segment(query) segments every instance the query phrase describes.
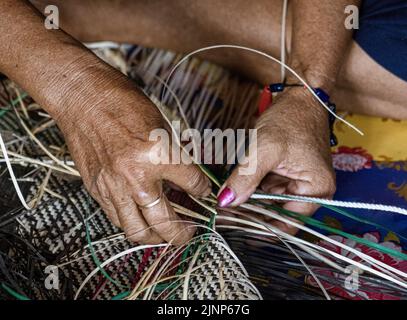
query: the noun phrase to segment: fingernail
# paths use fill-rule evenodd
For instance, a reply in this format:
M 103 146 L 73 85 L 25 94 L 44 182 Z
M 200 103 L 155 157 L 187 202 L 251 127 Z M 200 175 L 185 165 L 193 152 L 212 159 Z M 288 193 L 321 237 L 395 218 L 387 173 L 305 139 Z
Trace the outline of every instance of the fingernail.
M 235 195 L 233 191 L 228 187 L 225 187 L 219 195 L 217 199 L 218 201 L 218 206 L 221 207 L 225 207 L 232 203 L 234 201 L 235 197 Z

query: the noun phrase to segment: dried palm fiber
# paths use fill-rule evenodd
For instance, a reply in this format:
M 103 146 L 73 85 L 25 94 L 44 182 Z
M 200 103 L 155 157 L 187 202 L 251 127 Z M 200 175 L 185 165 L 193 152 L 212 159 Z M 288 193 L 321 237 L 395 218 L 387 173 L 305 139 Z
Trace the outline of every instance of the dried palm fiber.
M 261 296 L 247 278 L 247 274 L 222 238 L 212 232 L 205 236 L 209 229 L 203 229 L 197 243 L 191 243 L 188 247 L 199 249 L 199 255 L 195 255 L 194 264 L 187 264 L 191 258 L 185 248 L 167 248 L 166 256 L 162 255 L 160 263 L 154 266 L 162 249 L 156 248 L 135 250 L 125 255 L 125 263 L 122 258 L 115 260 L 104 270 L 106 274 L 112 274 L 113 281 L 107 281 L 101 272 L 97 272 L 84 287 L 80 286 L 91 272 L 97 268 L 92 250 L 97 256 L 97 260 L 104 261 L 108 258 L 134 248 L 123 236 L 114 237 L 119 231 L 108 220 L 94 202 L 90 200 L 80 181 L 70 173 L 65 163 L 72 163 L 59 131 L 28 97 L 18 99 L 14 93 L 15 85 L 7 81 L 4 93 L 12 96 L 7 99 L 16 110 L 17 115 L 10 106 L 6 106 L 1 118 L 1 131 L 22 190 L 28 204 L 38 206 L 28 212 L 20 208 L 4 167 L 2 166 L 5 188 L 9 189 L 12 199 L 2 198 L 10 207 L 5 214 L 1 216 L 1 230 L 11 229 L 13 234 L 24 241 L 26 246 L 23 251 L 9 243 L 5 252 L 5 277 L 0 277 L 4 286 L 21 295 L 36 299 L 51 298 L 55 299 L 86 298 L 109 299 L 136 287 L 138 291 L 132 293 L 130 298 L 143 298 L 145 294 L 151 299 L 156 297 L 197 299 L 198 298 L 215 299 L 219 298 L 234 299 L 257 299 Z M 60 293 L 44 289 L 45 269 L 49 265 L 60 266 L 59 273 L 64 289 Z M 18 265 L 13 257 L 18 255 L 14 251 L 31 259 L 35 252 L 40 252 L 42 259 L 31 265 L 29 261 L 21 260 Z M 57 164 L 44 154 L 44 145 L 54 156 L 66 162 Z M 33 132 L 40 145 L 28 138 L 23 123 Z M 196 215 L 195 211 L 184 209 L 183 205 L 178 205 L 177 211 L 189 215 Z M 27 183 L 22 183 L 20 170 L 25 170 L 29 173 Z M 201 209 L 199 217 L 205 222 L 210 220 L 206 211 Z M 191 267 L 186 282 L 183 275 L 185 267 Z M 87 232 L 92 242 L 97 241 L 90 247 L 86 238 Z M 28 117 L 23 114 L 22 109 L 28 109 Z M 32 275 L 32 267 L 35 267 L 35 280 Z M 6 290 L 1 293 L 8 297 L 9 292 Z M 10 273 L 6 270 L 12 270 L 18 266 L 17 270 Z M 161 274 L 157 275 L 157 268 L 161 268 Z M 206 245 L 201 244 L 203 237 Z M 166 261 L 171 256 L 170 264 Z M 164 278 L 170 278 L 169 283 Z
M 204 234 L 214 209 L 214 198 L 202 199 L 199 204 L 174 191 L 169 194 L 177 211 L 186 214 L 195 213 L 202 230 L 187 248 L 137 248 L 127 242 L 109 222 L 94 202 L 90 200 L 79 180 L 66 177 L 68 172 L 43 155 L 43 150 L 30 140 L 13 113 L 7 112 L 1 119 L 1 128 L 9 133 L 7 143 L 14 161 L 20 160 L 22 155 L 53 167 L 50 175 L 48 167 L 37 169 L 23 161 L 32 184 L 27 199 L 38 197 L 38 189 L 44 190 L 37 208 L 30 212 L 18 209 L 19 203 L 14 199 L 13 212 L 5 214 L 0 223 L 1 228 L 12 228 L 12 233 L 22 242 L 24 250 L 19 247 L 19 254 L 26 252 L 36 263 L 20 261 L 17 269 L 15 260 L 11 259 L 15 254 L 3 254 L 2 282 L 16 293 L 33 298 L 74 298 L 107 299 L 111 298 L 148 299 L 203 298 L 252 299 L 261 297 L 252 283 L 256 284 L 267 298 L 303 299 L 340 298 L 324 289 L 333 284 L 344 287 L 343 278 L 347 276 L 345 267 L 355 264 L 365 271 L 363 286 L 367 290 L 381 290 L 398 298 L 405 298 L 405 275 L 381 264 L 373 258 L 354 253 L 359 258 L 355 262 L 347 257 L 335 254 L 326 248 L 300 237 L 289 236 L 267 224 L 259 216 L 279 212 L 282 217 L 296 218 L 308 225 L 317 224 L 312 220 L 303 221 L 294 213 L 284 212 L 277 206 L 252 200 L 253 206 L 219 211 L 215 223 L 218 230 L 226 230 L 227 239 L 249 269 L 251 283 L 247 278 L 244 267 L 214 231 Z M 191 128 L 250 128 L 255 118 L 258 86 L 239 79 L 221 68 L 194 58 L 183 64 L 175 72 L 161 104 L 159 100 L 165 86 L 163 80 L 182 56 L 166 51 L 115 45 L 115 49 L 97 49 L 98 54 L 137 81 L 170 119 L 186 118 Z M 71 161 L 57 128 L 51 124 L 35 136 L 60 159 Z M 63 290 L 58 292 L 43 289 L 44 267 L 50 264 L 59 265 Z M 32 103 L 27 111 L 30 117 L 26 120 L 30 128 L 39 128 L 49 121 Z M 222 181 L 231 169 L 226 165 L 211 168 Z M 21 105 L 13 95 L 7 99 Z M 109 258 L 123 254 L 109 264 Z M 127 254 L 126 250 L 137 250 L 136 253 Z M 19 137 L 13 144 L 13 134 Z M 250 250 L 242 250 L 243 246 L 250 246 Z M 235 105 L 241 107 L 236 114 Z M 32 101 L 25 98 L 27 106 Z M 103 269 L 96 269 L 104 263 Z M 10 292 L 4 291 L 6 298 Z
M 157 50 L 155 50 L 155 54 L 152 53 L 149 58 L 141 61 L 136 60 L 138 55 L 143 49 L 136 47 L 130 50 L 130 54 L 127 55 L 130 66 L 130 73 L 133 69 L 137 69 L 139 75 L 144 73 L 143 80 L 151 88 L 155 88 L 150 83 L 155 82 L 156 88 L 155 86 L 156 95 L 159 95 L 163 89 L 163 85 L 159 78 L 165 79 L 171 69 L 171 64 L 167 63 L 173 58 L 175 62 L 179 61 L 183 57 L 174 55 L 175 54 Z M 211 93 L 208 89 L 207 99 L 203 98 L 202 90 L 199 89 L 199 84 L 206 80 L 207 83 L 203 85 L 204 89 L 210 83 L 207 79 L 212 79 L 216 78 L 216 70 L 214 70 L 212 75 L 204 75 L 200 80 L 199 76 L 191 77 L 190 71 L 201 66 L 201 65 L 197 59 L 198 67 L 194 62 L 186 63 L 184 65 L 180 65 L 180 69 L 172 76 L 171 87 L 176 92 L 181 104 L 181 109 L 184 105 L 185 101 L 181 100 L 185 97 L 191 99 L 200 99 L 195 97 L 201 93 L 201 100 L 195 103 L 199 106 L 202 101 L 209 101 Z M 254 96 L 248 99 L 249 103 L 247 110 L 245 103 L 242 108 L 245 114 L 255 115 L 255 110 L 258 87 L 253 84 L 249 84 L 249 87 L 254 88 Z M 168 93 L 169 89 L 164 97 L 166 106 L 167 105 L 174 103 L 173 109 L 176 109 L 175 101 L 171 101 L 171 99 L 175 100 L 173 96 Z M 190 126 L 202 129 L 201 125 L 200 118 L 188 118 L 189 122 L 194 124 Z M 235 113 L 233 110 L 233 101 L 231 104 L 232 107 L 229 113 L 222 111 L 217 113 L 228 114 L 230 119 L 230 115 Z M 215 115 L 210 114 L 211 117 L 217 117 L 216 110 L 210 109 L 209 111 L 202 108 L 204 112 L 203 114 L 215 111 Z M 188 90 L 183 91 L 184 87 L 189 85 L 194 89 L 187 91 Z M 248 127 L 252 121 L 248 121 L 245 126 Z M 161 70 L 159 76 L 156 75 L 157 70 Z M 190 93 L 193 92 L 198 92 L 195 96 Z M 240 122 L 235 128 L 243 125 Z M 222 127 L 222 123 L 218 123 L 217 126 Z M 211 122 L 205 127 L 211 127 Z M 315 225 L 316 222 L 308 222 Z M 178 81 L 179 85 L 173 84 Z M 193 110 L 192 108 L 188 108 L 188 111 Z M 206 68 L 204 63 L 202 68 Z M 233 127 L 234 126 L 229 123 L 229 126 Z M 329 262 L 326 258 L 324 262 Z M 400 273 L 405 278 L 405 274 Z M 340 269 L 343 273 L 344 268 Z M 135 58 L 136 62 L 134 64 L 133 62 Z M 242 101 L 241 97 L 240 99 L 236 101 Z M 313 253 L 314 257 L 316 254 L 314 251 Z M 182 113 L 186 113 L 184 109 Z M 322 255 L 316 255 L 320 257 Z M 402 284 L 404 282 L 398 282 Z

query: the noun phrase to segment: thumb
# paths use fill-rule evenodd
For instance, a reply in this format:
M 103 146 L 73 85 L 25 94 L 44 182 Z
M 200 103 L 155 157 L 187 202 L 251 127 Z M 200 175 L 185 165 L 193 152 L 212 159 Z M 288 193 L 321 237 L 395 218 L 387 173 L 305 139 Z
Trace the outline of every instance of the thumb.
M 261 157 L 259 153 L 259 161 L 255 161 L 255 168 L 252 170 L 247 170 L 247 164 L 243 165 L 240 164 L 235 168 L 230 176 L 223 185 L 219 191 L 217 199 L 218 199 L 218 206 L 220 207 L 237 206 L 247 201 L 249 198 L 255 191 L 267 173 L 278 165 L 279 161 L 277 155 L 273 157 L 269 155 L 265 157 Z

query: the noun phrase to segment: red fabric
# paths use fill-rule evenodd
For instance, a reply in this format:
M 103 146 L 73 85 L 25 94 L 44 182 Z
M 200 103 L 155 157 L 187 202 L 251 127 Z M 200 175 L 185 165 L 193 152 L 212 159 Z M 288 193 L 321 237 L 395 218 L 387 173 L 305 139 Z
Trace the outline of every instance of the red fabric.
M 269 86 L 265 86 L 261 94 L 259 102 L 258 111 L 258 115 L 260 116 L 272 103 L 272 93 L 269 88 Z

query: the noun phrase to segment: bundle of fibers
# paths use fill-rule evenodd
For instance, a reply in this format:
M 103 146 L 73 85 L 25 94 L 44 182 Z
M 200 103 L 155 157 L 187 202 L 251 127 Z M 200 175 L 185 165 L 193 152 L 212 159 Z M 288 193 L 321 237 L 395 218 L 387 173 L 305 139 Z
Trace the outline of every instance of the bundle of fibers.
M 172 106 L 171 110 L 178 110 L 178 118 L 185 118 L 184 114 L 190 115 L 187 120 L 191 128 L 250 128 L 256 119 L 257 101 L 260 89 L 256 84 L 243 81 L 217 67 L 193 58 L 183 62 L 183 56 L 160 50 L 153 50 L 137 47 L 124 49 L 124 55 L 127 60 L 129 74 L 137 74 L 147 88 L 161 98 L 167 106 Z M 339 251 L 342 257 L 338 260 L 330 254 L 328 260 L 324 255 L 304 251 L 308 245 L 295 248 L 298 254 L 304 253 L 313 258 L 304 264 L 300 262 L 290 249 L 291 255 L 303 269 L 302 277 L 298 277 L 298 270 L 292 270 L 289 263 L 285 265 L 284 279 L 268 276 L 267 287 L 271 289 L 275 283 L 271 279 L 282 281 L 287 278 L 304 282 L 307 288 L 318 286 L 328 288 L 336 298 L 355 299 L 405 299 L 405 280 L 407 268 L 405 252 L 390 243 L 378 244 L 371 240 L 362 239 L 321 221 L 282 210 L 280 206 L 267 206 L 273 210 L 311 228 L 311 231 L 319 230 L 311 234 L 305 229 L 298 238 L 317 243 L 315 249 L 321 245 L 335 252 Z M 367 263 L 364 259 L 354 253 L 353 246 L 360 251 L 365 252 L 394 267 L 397 274 L 402 277 L 400 281 L 396 281 L 395 289 L 389 295 L 385 285 L 393 286 L 394 282 L 386 276 L 384 282 L 378 272 L 371 277 L 358 274 L 369 270 L 361 268 L 359 262 Z M 321 205 L 333 213 L 339 214 L 356 222 L 387 231 L 400 239 L 406 238 L 401 234 L 395 233 L 385 227 L 342 208 L 337 207 L 337 205 L 354 207 L 352 203 L 335 203 L 331 205 L 323 202 L 319 204 L 318 199 L 304 199 Z M 231 168 L 225 164 L 220 170 L 213 168 L 222 181 L 230 172 Z M 271 270 L 269 266 L 273 256 L 262 255 L 260 262 L 264 264 L 264 270 Z M 247 268 L 254 261 L 250 255 L 244 254 L 241 258 Z M 288 287 L 290 294 L 285 295 L 284 290 L 279 289 L 288 299 L 299 297 Z M 227 88 L 240 86 L 244 87 L 237 93 L 231 93 Z M 262 292 L 264 297 L 273 299 L 272 289 Z M 382 212 L 383 208 L 374 204 L 367 209 Z M 256 273 L 249 272 L 257 286 L 265 283 L 256 281 Z M 257 199 L 250 202 L 258 204 L 263 195 L 255 195 Z M 353 286 L 348 283 L 354 279 L 358 283 Z M 327 238 L 318 232 L 332 234 Z M 161 79 L 167 79 L 171 75 L 169 83 L 165 83 Z M 400 209 L 398 213 L 406 214 L 406 209 Z M 223 81 L 230 84 L 226 87 L 222 86 Z M 315 278 L 324 278 L 318 284 Z M 257 221 L 264 229 L 265 225 L 261 221 Z M 218 225 L 218 230 L 223 230 L 223 225 Z M 273 197 L 281 201 L 285 197 Z M 247 252 L 251 252 L 255 249 L 251 247 Z M 309 273 L 313 269 L 315 277 Z M 360 208 L 367 208 L 362 203 Z M 218 217 L 223 213 L 218 210 Z M 179 68 L 174 70 L 174 64 Z M 235 108 L 238 100 L 239 107 Z M 224 226 L 231 230 L 231 226 Z M 369 267 L 374 266 L 368 262 Z M 247 211 L 253 213 L 253 209 Z
M 7 193 L 2 194 L 2 213 L 0 217 L 0 242 L 1 254 L 0 267 L 1 297 L 5 299 L 206 299 L 260 299 L 261 295 L 249 280 L 245 269 L 223 238 L 213 230 L 211 212 L 200 206 L 198 212 L 192 211 L 194 202 L 186 209 L 179 200 L 186 196 L 170 189 L 167 196 L 172 201 L 176 211 L 189 219 L 191 226 L 200 222 L 196 236 L 185 246 L 177 247 L 166 244 L 151 246 L 140 246 L 127 241 L 124 234 L 114 226 L 88 194 L 76 173 L 60 132 L 51 119 L 19 88 L 12 82 L 5 80 L 2 95 L 7 102 L 0 119 L 0 130 L 24 199 L 33 209 L 28 211 L 20 204 L 3 159 L 1 167 L 2 175 L 0 182 Z M 48 157 L 53 154 L 62 161 L 55 162 Z
M 262 297 L 272 299 L 340 299 L 352 297 L 367 299 L 370 290 L 381 291 L 384 296 L 399 299 L 406 299 L 406 273 L 380 260 L 377 256 L 362 252 L 316 231 L 322 229 L 356 242 L 402 261 L 407 261 L 405 253 L 361 239 L 315 219 L 282 209 L 278 202 L 270 202 L 266 195 L 258 193 L 246 204 L 234 209 L 217 209 L 214 194 L 233 168 L 226 164 L 202 169 L 214 183 L 214 192 L 209 198 L 196 199 L 169 189 L 167 195 L 176 211 L 198 227 L 197 236 L 181 249 L 167 245 L 145 247 L 127 243 L 123 234 L 112 225 L 85 191 L 73 165 L 60 133 L 53 122 L 36 104 L 11 82 L 7 82 L 1 96 L 5 101 L 0 126 L 22 192 L 29 203 L 36 206 L 34 210 L 24 211 L 15 195 L 6 168 L 2 165 L 4 183 L 9 185 L 10 195 L 4 201 L 12 208 L 0 216 L 1 240 L 0 277 L 4 298 L 37 299 L 257 299 Z M 196 128 L 250 128 L 255 120 L 258 85 L 243 80 L 216 66 L 193 58 L 182 64 L 173 74 L 169 83 L 164 81 L 182 56 L 170 52 L 139 47 L 102 45 L 93 45 L 97 54 L 134 79 L 156 104 L 166 119 L 181 119 L 184 126 Z M 43 279 L 49 279 L 45 266 L 53 265 L 59 270 L 60 290 L 44 289 Z M 303 232 L 296 236 L 286 234 L 271 225 L 269 220 L 279 220 L 296 226 Z M 351 212 L 330 204 L 329 209 L 356 219 Z M 360 280 L 353 288 L 346 279 L 357 274 Z M 15 256 L 26 256 L 27 259 L 15 260 Z M 338 292 L 338 287 L 349 293 Z M 279 201 L 291 199 L 287 196 Z M 350 268 L 358 272 L 349 273 Z

